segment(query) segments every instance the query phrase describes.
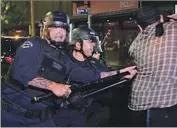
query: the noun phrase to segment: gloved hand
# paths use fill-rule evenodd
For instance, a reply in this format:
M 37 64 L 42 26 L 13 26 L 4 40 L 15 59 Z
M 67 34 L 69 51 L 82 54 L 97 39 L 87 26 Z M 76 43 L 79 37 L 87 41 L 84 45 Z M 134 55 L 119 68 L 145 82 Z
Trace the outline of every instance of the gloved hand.
M 72 94 L 70 94 L 70 96 L 68 98 L 68 100 L 72 106 L 78 108 L 82 108 L 84 106 L 83 103 L 83 97 L 82 97 L 80 92 Z
M 92 99 L 88 98 L 90 99 L 86 98 L 88 99 L 83 98 L 81 93 L 79 91 L 78 93 L 70 94 L 70 95 L 68 99 L 68 100 L 73 107 L 77 108 L 82 109 L 86 107 L 89 107 L 92 101 Z

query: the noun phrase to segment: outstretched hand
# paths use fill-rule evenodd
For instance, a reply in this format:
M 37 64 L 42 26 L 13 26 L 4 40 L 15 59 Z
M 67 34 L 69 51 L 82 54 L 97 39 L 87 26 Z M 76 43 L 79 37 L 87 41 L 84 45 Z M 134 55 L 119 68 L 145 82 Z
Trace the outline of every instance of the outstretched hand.
M 120 70 L 120 73 L 128 72 L 129 74 L 130 75 L 125 75 L 124 78 L 130 79 L 134 77 L 136 74 L 137 73 L 136 66 L 131 66 L 124 68 Z

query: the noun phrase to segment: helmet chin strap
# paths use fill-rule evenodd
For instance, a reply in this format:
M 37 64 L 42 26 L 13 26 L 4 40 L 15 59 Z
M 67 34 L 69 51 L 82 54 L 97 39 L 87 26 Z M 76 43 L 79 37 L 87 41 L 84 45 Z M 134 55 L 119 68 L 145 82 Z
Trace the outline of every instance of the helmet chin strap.
M 83 40 L 81 39 L 77 42 L 80 42 L 81 48 L 80 50 L 74 49 L 76 52 L 80 52 L 83 56 L 85 60 L 87 57 L 84 53 L 83 48 Z
M 57 48 L 63 50 L 66 48 L 66 43 L 64 42 L 58 42 L 51 40 L 50 39 L 50 43 Z

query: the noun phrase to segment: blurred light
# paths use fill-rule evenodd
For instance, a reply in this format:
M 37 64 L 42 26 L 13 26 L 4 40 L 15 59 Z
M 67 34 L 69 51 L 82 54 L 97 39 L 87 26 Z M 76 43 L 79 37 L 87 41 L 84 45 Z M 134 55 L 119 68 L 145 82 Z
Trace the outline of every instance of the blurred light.
M 14 32 L 23 32 L 21 30 L 17 30 Z
M 12 64 L 13 60 L 13 58 L 9 56 L 10 57 L 6 57 L 4 58 L 5 60 L 8 64 Z
M 109 22 L 109 20 L 106 21 Z
M 19 39 L 21 37 L 19 35 L 15 35 L 14 37 L 15 39 Z
M 10 22 L 7 20 L 3 21 L 7 24 Z

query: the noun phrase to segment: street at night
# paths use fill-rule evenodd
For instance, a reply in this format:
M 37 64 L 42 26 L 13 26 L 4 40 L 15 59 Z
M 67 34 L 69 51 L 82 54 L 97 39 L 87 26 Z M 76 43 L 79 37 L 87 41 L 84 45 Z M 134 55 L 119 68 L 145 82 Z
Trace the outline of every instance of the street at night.
M 2 0 L 1 3 L 1 127 L 177 127 L 177 42 L 177 3 L 173 1 L 88 1 L 40 1 L 34 0 L 24 1 Z

